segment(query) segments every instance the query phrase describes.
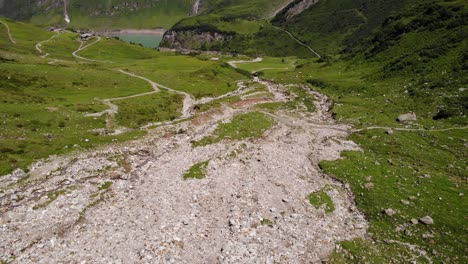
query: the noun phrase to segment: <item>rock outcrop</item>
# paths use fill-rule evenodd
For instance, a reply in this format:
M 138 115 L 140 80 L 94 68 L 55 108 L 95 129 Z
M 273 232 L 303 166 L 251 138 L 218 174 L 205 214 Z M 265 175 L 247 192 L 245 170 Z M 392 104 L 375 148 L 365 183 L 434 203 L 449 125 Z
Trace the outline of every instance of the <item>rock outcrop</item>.
M 300 1 L 296 1 L 291 5 L 293 6 L 289 6 L 287 10 L 285 15 L 287 20 L 293 17 L 298 15 L 307 9 L 316 4 L 320 1 L 318 0 L 302 0 Z
M 170 48 L 180 50 L 192 49 L 199 50 L 204 50 L 209 49 L 214 50 L 218 47 L 222 46 L 225 42 L 232 38 L 230 35 L 224 34 L 220 32 L 210 31 L 201 32 L 195 29 L 191 29 L 189 30 L 170 30 L 165 33 L 161 42 L 160 46 L 166 48 Z

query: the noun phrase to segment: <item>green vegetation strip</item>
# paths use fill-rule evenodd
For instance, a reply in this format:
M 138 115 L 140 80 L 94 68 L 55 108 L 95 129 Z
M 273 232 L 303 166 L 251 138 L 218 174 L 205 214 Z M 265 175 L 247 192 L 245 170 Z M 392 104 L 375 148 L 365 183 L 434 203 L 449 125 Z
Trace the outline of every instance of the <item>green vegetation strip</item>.
M 224 139 L 236 140 L 240 140 L 248 138 L 257 138 L 263 135 L 264 132 L 273 126 L 274 122 L 272 118 L 262 113 L 258 112 L 249 112 L 251 113 L 242 114 L 234 116 L 230 123 L 220 123 L 218 127 L 214 132 L 214 135 L 206 137 L 192 144 L 195 147 L 199 146 L 203 146 L 216 143 Z

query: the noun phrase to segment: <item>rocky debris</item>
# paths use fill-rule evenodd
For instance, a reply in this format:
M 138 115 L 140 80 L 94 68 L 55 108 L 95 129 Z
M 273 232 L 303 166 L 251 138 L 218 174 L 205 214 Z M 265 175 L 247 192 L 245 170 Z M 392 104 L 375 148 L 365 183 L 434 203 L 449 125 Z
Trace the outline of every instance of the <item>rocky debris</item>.
M 421 218 L 420 217 L 419 221 L 424 224 L 426 225 L 430 225 L 434 224 L 434 223 L 433 219 L 429 216 L 425 216 Z
M 161 42 L 161 47 L 167 48 L 176 49 L 188 54 L 193 50 L 200 50 L 204 47 L 208 47 L 216 45 L 221 45 L 233 37 L 217 32 L 213 32 L 207 31 L 201 32 L 198 30 L 170 30 L 165 33 Z
M 415 225 L 419 223 L 417 219 L 413 218 L 409 221 L 414 225 Z
M 48 162 L 33 164 L 29 176 L 22 187 L 7 193 L 16 195 L 15 206 L 0 205 L 2 239 L 0 243 L 0 260 L 20 263 L 55 262 L 73 263 L 78 260 L 88 263 L 209 263 L 220 262 L 227 263 L 320 262 L 326 260 L 339 241 L 364 237 L 368 224 L 356 208 L 347 187 L 320 172 L 319 161 L 339 159 L 341 151 L 360 149 L 355 143 L 347 140 L 350 128 L 327 118 L 325 108 L 311 116 L 291 116 L 286 112 L 280 112 L 273 116 L 278 123 L 261 138 L 238 141 L 224 140 L 216 144 L 193 148 L 189 142 L 211 134 L 219 122 L 230 120 L 234 115 L 248 111 L 252 106 L 247 104 L 234 109 L 224 106 L 201 124 L 188 121 L 162 126 L 152 130 L 147 137 L 138 141 L 112 145 L 97 151 L 51 158 Z M 304 197 L 327 186 L 332 189 L 328 192 L 336 207 L 330 215 L 314 209 Z M 194 164 L 210 159 L 204 179 L 186 181 L 181 176 Z M 319 107 L 326 106 L 325 97 L 317 95 Z M 268 88 L 279 93 L 283 85 Z M 263 219 L 268 219 L 272 224 L 262 225 Z M 237 155 L 228 155 L 235 150 Z
M 399 122 L 416 121 L 417 119 L 416 113 L 412 112 L 410 112 L 408 113 L 402 114 L 398 116 L 397 121 Z
M 0 188 L 4 188 L 23 179 L 28 176 L 26 172 L 19 168 L 15 170 L 10 174 L 5 175 L 0 177 Z

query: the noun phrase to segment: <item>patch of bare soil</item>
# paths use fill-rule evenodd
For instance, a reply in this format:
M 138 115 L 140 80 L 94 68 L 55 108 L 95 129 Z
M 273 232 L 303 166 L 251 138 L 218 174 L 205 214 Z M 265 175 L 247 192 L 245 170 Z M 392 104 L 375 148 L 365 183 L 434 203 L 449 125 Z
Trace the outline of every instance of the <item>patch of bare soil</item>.
M 212 133 L 219 122 L 230 120 L 235 114 L 248 112 L 256 100 L 235 108 L 225 105 L 196 122 L 192 120 L 165 125 L 155 129 L 144 139 L 134 142 L 109 146 L 93 152 L 51 158 L 47 161 L 34 164 L 27 175 L 17 172 L 0 181 L 0 187 L 5 191 L 0 193 L 0 259 L 17 263 L 264 263 L 317 263 L 327 259 L 337 242 L 364 236 L 368 224 L 355 207 L 350 189 L 320 172 L 318 161 L 339 159 L 341 150 L 360 150 L 353 142 L 346 140 L 351 127 L 335 123 L 328 111 L 329 103 L 326 97 L 315 92 L 317 112 L 309 114 L 282 112 L 269 115 L 276 120 L 276 125 L 265 133 L 262 138 L 237 141 L 225 140 L 215 144 L 194 148 L 190 144 Z M 323 208 L 317 209 L 309 203 L 307 196 L 317 190 L 325 190 L 334 203 L 335 210 L 327 214 Z M 182 175 L 195 164 L 208 160 L 206 178 L 198 180 L 184 180 Z M 264 82 L 278 100 L 286 100 L 283 86 Z

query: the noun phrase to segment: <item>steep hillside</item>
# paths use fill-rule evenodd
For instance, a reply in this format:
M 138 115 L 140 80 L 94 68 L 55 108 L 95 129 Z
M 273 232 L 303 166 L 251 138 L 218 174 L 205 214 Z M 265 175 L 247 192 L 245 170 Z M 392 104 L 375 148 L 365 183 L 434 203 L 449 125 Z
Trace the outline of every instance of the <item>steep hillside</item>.
M 141 1 L 133 0 L 108 0 L 104 1 L 82 0 L 52 0 L 48 1 L 38 0 L 6 0 L 1 2 L 0 9 L 0 16 L 4 16 L 16 19 L 30 21 L 36 24 L 43 25 L 53 24 L 58 25 L 65 25 L 64 14 L 68 13 L 71 21 L 69 27 L 75 28 L 109 29 L 120 28 L 154 28 L 158 27 L 169 28 L 182 18 L 187 17 L 194 3 L 192 0 L 145 0 Z
M 184 19 L 179 22 L 167 32 L 161 44 L 161 47 L 181 49 L 216 50 L 253 55 L 272 55 L 276 56 L 287 55 L 298 55 L 306 57 L 310 56 L 310 52 L 306 48 L 287 36 L 285 32 L 269 23 L 268 20 L 292 1 L 288 0 L 282 0 L 266 1 L 262 0 L 248 1 L 239 1 L 235 2 L 234 1 L 206 1 L 200 15 Z

